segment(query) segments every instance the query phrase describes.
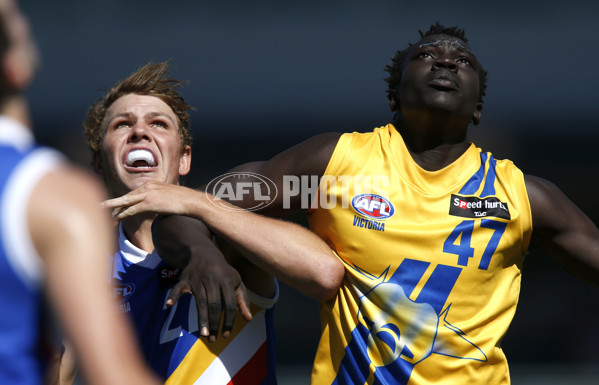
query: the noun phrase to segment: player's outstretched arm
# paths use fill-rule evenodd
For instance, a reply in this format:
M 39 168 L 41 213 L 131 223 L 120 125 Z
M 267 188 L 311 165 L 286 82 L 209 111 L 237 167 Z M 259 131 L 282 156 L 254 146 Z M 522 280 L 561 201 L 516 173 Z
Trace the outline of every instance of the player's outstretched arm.
M 234 245 L 239 250 L 255 265 L 301 291 L 316 298 L 325 299 L 330 298 L 336 293 L 344 274 L 344 267 L 337 257 L 323 241 L 310 231 L 293 224 L 266 218 L 246 211 L 224 209 L 222 205 L 212 205 L 213 196 L 176 186 L 168 186 L 156 183 L 150 183 L 126 195 L 106 202 L 105 206 L 115 209 L 113 213 L 118 219 L 144 212 L 188 215 L 202 220 L 217 234 Z M 235 168 L 230 172 L 254 172 L 270 179 L 282 190 L 285 176 L 322 176 L 339 139 L 340 133 L 329 133 L 316 136 L 281 153 L 267 161 L 250 163 Z M 290 211 L 283 208 L 283 197 L 280 193 L 276 200 L 259 213 L 274 216 L 289 214 L 293 210 L 300 209 L 301 199 L 300 195 L 290 198 Z M 236 200 L 235 205 L 246 208 L 249 202 Z
M 210 232 L 204 224 L 196 219 L 184 216 L 158 216 L 154 221 L 152 226 L 153 242 L 158 253 L 165 262 L 172 266 L 182 270 L 179 281 L 173 288 L 166 304 L 172 306 L 184 292 L 194 294 L 198 311 L 198 318 L 201 335 L 207 337 L 212 343 L 216 340 L 219 330 L 221 313 L 223 313 L 222 335 L 226 338 L 230 335 L 238 309 L 243 317 L 249 321 L 252 317 L 249 306 L 249 300 L 239 272 L 226 261 L 224 256 L 212 241 Z
M 73 344 L 88 384 L 158 384 L 157 380 L 148 372 L 134 341 L 133 332 L 123 316 L 117 312 L 117 307 L 111 298 L 108 278 L 110 249 L 115 244 L 108 215 L 100 209 L 99 203 L 105 197 L 99 184 L 88 175 L 75 169 L 65 167 L 44 177 L 33 190 L 28 207 L 28 225 L 34 245 L 44 261 L 46 272 L 46 284 L 50 299 L 69 339 Z
M 219 200 L 210 194 L 180 186 L 151 181 L 124 196 L 106 201 L 103 205 L 113 209 L 113 216 L 120 219 L 146 212 L 185 215 L 200 219 L 217 235 L 229 242 L 256 266 L 302 292 L 319 299 L 330 299 L 336 294 L 344 275 L 344 267 L 342 263 L 325 242 L 309 230 L 293 223 L 266 217 L 238 208 Z
M 563 267 L 578 277 L 599 285 L 599 229 L 575 204 L 570 201 L 560 189 L 550 182 L 542 178 L 526 175 L 525 180 L 531 207 L 533 222 L 533 229 L 531 245 L 539 247 L 550 252 Z

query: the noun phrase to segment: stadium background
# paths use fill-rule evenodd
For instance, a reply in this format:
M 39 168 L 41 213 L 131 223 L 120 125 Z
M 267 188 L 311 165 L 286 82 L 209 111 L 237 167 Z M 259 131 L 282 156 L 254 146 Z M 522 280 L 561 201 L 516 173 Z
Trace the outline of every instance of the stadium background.
M 546 177 L 557 184 L 599 224 L 598 141 L 597 91 L 599 87 L 599 33 L 596 20 L 599 3 L 591 1 L 497 2 L 320 1 L 181 1 L 135 0 L 125 1 L 25 0 L 21 5 L 30 18 L 43 55 L 42 68 L 30 93 L 36 133 L 42 142 L 55 146 L 81 165 L 89 165 L 89 156 L 81 135 L 81 124 L 88 106 L 101 95 L 103 90 L 147 62 L 172 59 L 174 77 L 189 81 L 182 94 L 198 110 L 191 114 L 194 137 L 193 170 L 186 183 L 192 186 L 200 185 L 239 163 L 266 158 L 315 134 L 328 131 L 365 131 L 388 122 L 392 117 L 387 108 L 383 68 L 395 50 L 418 39 L 417 29 L 425 29 L 436 21 L 465 28 L 472 48 L 489 73 L 488 87 L 481 126 L 471 128 L 471 138 L 499 158 L 511 158 L 527 173 Z M 541 252 L 535 251 L 526 261 L 520 305 L 503 345 L 511 364 L 514 384 L 596 383 L 599 378 L 599 327 L 599 289 L 568 276 Z M 306 383 L 319 329 L 316 302 L 283 285 L 276 316 L 281 384 Z

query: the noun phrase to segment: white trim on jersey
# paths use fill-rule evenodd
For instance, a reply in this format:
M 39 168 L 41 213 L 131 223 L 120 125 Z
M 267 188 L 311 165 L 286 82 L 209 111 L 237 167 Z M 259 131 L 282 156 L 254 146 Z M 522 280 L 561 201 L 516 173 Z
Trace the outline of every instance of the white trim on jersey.
M 232 377 L 240 371 L 247 362 L 247 357 L 252 357 L 265 342 L 266 331 L 265 312 L 266 311 L 262 310 L 254 316 L 252 321 L 247 324 L 227 347 L 214 360 L 202 374 L 194 383 L 194 385 L 209 384 L 214 385 L 221 384 L 225 385 L 229 383 Z
M 22 152 L 31 147 L 34 143 L 34 138 L 30 130 L 14 119 L 4 116 L 0 116 L 0 144 L 9 145 L 16 148 L 18 151 Z
M 118 239 L 120 252 L 122 257 L 131 263 L 150 269 L 155 269 L 160 264 L 161 260 L 155 250 L 151 254 L 145 251 L 136 246 L 128 240 L 123 231 L 122 222 L 120 222 L 118 231 L 119 231 Z
M 7 181 L 3 196 L 0 205 L 1 218 L 3 231 L 1 235 L 4 242 L 8 261 L 17 275 L 31 291 L 37 289 L 41 280 L 43 269 L 43 263 L 34 246 L 30 236 L 27 219 L 27 208 L 32 191 L 41 179 L 63 162 L 63 156 L 56 151 L 48 148 L 40 148 L 29 155 L 18 164 Z

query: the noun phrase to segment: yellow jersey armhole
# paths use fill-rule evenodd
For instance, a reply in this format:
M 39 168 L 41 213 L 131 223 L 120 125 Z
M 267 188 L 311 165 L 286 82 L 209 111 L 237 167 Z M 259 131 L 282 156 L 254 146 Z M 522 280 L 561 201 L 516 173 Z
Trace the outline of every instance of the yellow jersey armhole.
M 332 154 L 328 164 L 324 172 L 324 175 L 337 175 L 342 164 L 347 155 L 348 149 L 352 147 L 348 144 L 350 144 L 353 138 L 353 133 L 345 133 L 340 136 L 338 141 Z

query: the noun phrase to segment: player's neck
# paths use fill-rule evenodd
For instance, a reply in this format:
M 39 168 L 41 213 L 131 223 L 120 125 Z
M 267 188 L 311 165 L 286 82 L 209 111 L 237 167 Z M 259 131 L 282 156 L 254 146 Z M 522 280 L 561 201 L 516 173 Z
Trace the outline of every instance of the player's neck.
M 128 240 L 137 247 L 149 253 L 151 253 L 154 249 L 152 237 L 151 228 L 155 215 L 151 214 L 152 215 L 139 215 L 122 220 L 123 231 Z
M 12 95 L 4 98 L 0 104 L 0 115 L 6 116 L 11 118 L 19 122 L 25 126 L 31 129 L 31 121 L 28 103 L 25 97 L 21 95 Z
M 419 166 L 428 171 L 438 171 L 448 166 L 454 162 L 466 152 L 470 146 L 469 142 L 464 141 L 456 144 L 443 143 L 436 147 L 429 148 L 418 152 L 411 150 L 409 146 L 408 149 L 413 159 Z
M 450 127 L 444 126 L 435 121 L 427 122 L 432 124 L 420 124 L 410 125 L 410 123 L 402 120 L 396 120 L 395 124 L 398 131 L 401 135 L 414 161 L 421 167 L 429 171 L 434 171 L 442 169 L 455 161 L 469 148 L 470 144 L 466 137 L 467 131 L 465 127 Z

